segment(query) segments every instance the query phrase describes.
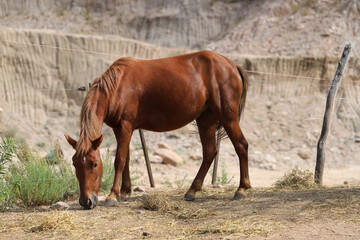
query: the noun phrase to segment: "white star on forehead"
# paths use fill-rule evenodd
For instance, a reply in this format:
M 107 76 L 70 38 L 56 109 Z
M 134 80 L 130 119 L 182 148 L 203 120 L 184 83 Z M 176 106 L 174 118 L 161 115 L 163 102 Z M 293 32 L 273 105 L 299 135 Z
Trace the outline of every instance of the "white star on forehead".
M 85 155 L 83 159 L 84 161 L 86 164 L 86 159 Z

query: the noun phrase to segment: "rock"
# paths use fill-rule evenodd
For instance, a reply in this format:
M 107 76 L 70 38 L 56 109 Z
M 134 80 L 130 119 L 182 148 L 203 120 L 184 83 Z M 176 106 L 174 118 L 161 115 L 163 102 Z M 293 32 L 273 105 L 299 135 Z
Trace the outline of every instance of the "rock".
M 258 167 L 258 168 L 268 170 L 274 170 L 276 169 L 276 165 L 275 164 L 267 163 L 261 163 L 263 164 L 259 164 Z
M 266 162 L 275 163 L 278 161 L 272 156 L 268 154 L 266 154 L 265 158 Z
M 146 211 L 140 210 L 136 212 L 136 213 L 141 215 L 146 213 L 144 212 Z
M 0 113 L 4 111 L 3 110 L 0 106 Z
M 202 156 L 197 154 L 191 154 L 189 157 L 190 159 L 195 160 L 202 160 Z
M 355 142 L 358 143 L 360 143 L 360 135 L 355 135 L 354 139 L 355 137 Z
M 178 135 L 173 133 L 166 136 L 168 139 L 178 139 L 181 137 Z
M 189 148 L 193 147 L 194 144 L 190 142 L 186 142 L 182 145 L 184 146 L 182 147 Z
M 145 192 L 145 189 L 141 187 L 137 187 L 132 190 L 135 192 Z
M 66 203 L 61 201 L 59 202 L 58 202 L 50 206 L 50 209 L 55 210 L 65 210 L 69 209 L 70 205 Z
M 272 107 L 273 103 L 274 102 L 269 101 L 267 103 L 266 101 L 266 106 L 269 111 Z
M 173 147 L 168 144 L 164 143 L 158 143 L 158 148 L 161 148 L 166 149 L 173 150 Z
M 297 153 L 299 157 L 305 160 L 308 160 L 310 158 L 308 154 L 303 152 L 299 152 Z
M 182 164 L 183 162 L 183 160 L 181 156 L 180 156 L 176 153 L 168 149 L 165 149 L 161 148 L 155 151 L 155 155 L 162 157 L 162 163 L 165 164 L 169 164 L 173 166 L 177 166 Z
M 150 163 L 157 164 L 161 164 L 162 162 L 162 157 L 161 157 L 157 155 L 152 155 L 154 156 L 149 156 L 150 160 Z

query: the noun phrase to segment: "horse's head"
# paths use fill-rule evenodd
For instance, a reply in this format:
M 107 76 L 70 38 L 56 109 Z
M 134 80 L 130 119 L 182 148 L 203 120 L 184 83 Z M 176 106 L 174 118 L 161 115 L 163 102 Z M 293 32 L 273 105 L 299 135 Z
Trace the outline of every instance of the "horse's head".
M 101 183 L 101 179 L 103 172 L 103 166 L 100 155 L 99 147 L 103 139 L 102 135 L 96 139 L 91 141 L 91 146 L 89 150 L 84 154 L 75 153 L 72 159 L 73 160 L 73 164 L 76 170 L 76 175 L 79 182 L 80 190 L 80 195 L 79 202 L 81 206 L 85 209 L 90 209 L 96 206 L 98 202 L 98 194 L 100 189 Z M 70 136 L 66 135 L 65 136 L 70 145 L 76 150 L 77 141 L 73 139 Z

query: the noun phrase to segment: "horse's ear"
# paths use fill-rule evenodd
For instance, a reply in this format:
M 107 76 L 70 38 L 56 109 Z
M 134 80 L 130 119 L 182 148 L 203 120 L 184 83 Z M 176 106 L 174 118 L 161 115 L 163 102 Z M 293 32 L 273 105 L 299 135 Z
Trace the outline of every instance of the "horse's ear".
M 75 149 L 76 149 L 77 141 L 71 138 L 70 136 L 66 135 L 65 136 L 65 137 L 69 144 Z
M 102 142 L 103 140 L 103 135 L 99 135 L 101 136 L 93 140 L 91 140 L 92 146 L 94 150 L 97 150 Z

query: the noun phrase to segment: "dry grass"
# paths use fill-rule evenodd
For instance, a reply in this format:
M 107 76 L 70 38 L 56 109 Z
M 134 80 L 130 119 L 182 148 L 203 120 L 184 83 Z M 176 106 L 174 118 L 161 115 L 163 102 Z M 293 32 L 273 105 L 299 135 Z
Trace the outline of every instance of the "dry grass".
M 228 220 L 224 222 L 202 226 L 197 227 L 186 230 L 187 234 L 194 235 L 218 234 L 225 235 L 233 234 L 240 235 L 250 236 L 259 234 L 260 235 L 266 235 L 271 232 L 275 230 L 279 225 L 273 221 L 271 221 L 264 219 L 260 220 L 252 217 L 253 218 L 247 218 L 239 220 Z
M 315 184 L 314 179 L 314 175 L 307 170 L 301 170 L 297 168 L 291 170 L 282 177 L 282 178 L 275 182 L 274 186 L 275 190 L 300 190 L 313 189 L 318 187 L 319 186 Z
M 279 233 L 286 235 L 288 230 L 297 231 L 296 226 L 311 224 L 344 223 L 351 227 L 353 235 L 355 234 L 360 223 L 360 188 L 319 188 L 293 191 L 289 190 L 284 191 L 271 188 L 251 189 L 246 198 L 240 201 L 232 201 L 234 187 L 220 189 L 206 188 L 203 192 L 199 192 L 194 202 L 187 202 L 183 200 L 184 190 L 161 192 L 157 190 L 153 193 L 148 192 L 139 194 L 128 201 L 119 203 L 114 207 L 107 208 L 101 205 L 90 211 L 83 211 L 77 206 L 73 206 L 69 210 L 60 212 L 51 211 L 39 212 L 20 212 L 0 213 L 0 218 L 6 218 L 6 222 L 0 222 L 0 239 L 15 236 L 19 239 L 41 239 L 45 238 L 68 239 L 90 238 L 97 239 L 142 239 L 145 235 L 153 239 L 236 239 L 252 237 L 256 239 L 273 236 Z M 139 208 L 150 210 L 139 213 Z
M 30 233 L 53 232 L 61 232 L 74 233 L 85 230 L 85 226 L 89 225 L 84 218 L 80 217 L 73 213 L 68 211 L 50 211 L 43 213 L 36 213 L 26 216 L 21 220 L 11 224 L 7 224 L 2 228 L 0 228 L 0 232 L 7 233 L 22 231 Z
M 172 201 L 167 194 L 162 194 L 156 193 L 158 194 L 151 194 L 146 196 L 142 202 L 142 207 L 148 210 L 155 211 L 159 211 L 168 214 L 170 214 L 182 219 L 201 218 L 205 217 L 213 213 L 208 210 L 194 207 L 190 205 L 190 203 L 183 201 Z
M 29 226 L 31 231 L 33 232 L 52 231 L 63 231 L 80 230 L 84 229 L 85 224 L 84 226 L 80 223 L 85 223 L 85 220 L 79 217 L 73 213 L 65 211 L 53 211 L 46 213 L 42 214 L 41 218 L 39 219 L 33 219 L 29 221 L 29 219 L 26 220 L 26 222 L 31 222 L 33 226 Z
M 354 223 L 360 223 L 360 205 L 359 188 L 353 187 L 355 188 L 338 188 L 324 189 L 321 191 L 317 191 L 317 194 L 321 194 L 321 198 L 313 196 L 312 200 L 302 206 L 302 211 L 307 212 L 311 212 L 312 216 L 317 217 L 328 217 L 334 219 L 340 219 L 353 222 Z

